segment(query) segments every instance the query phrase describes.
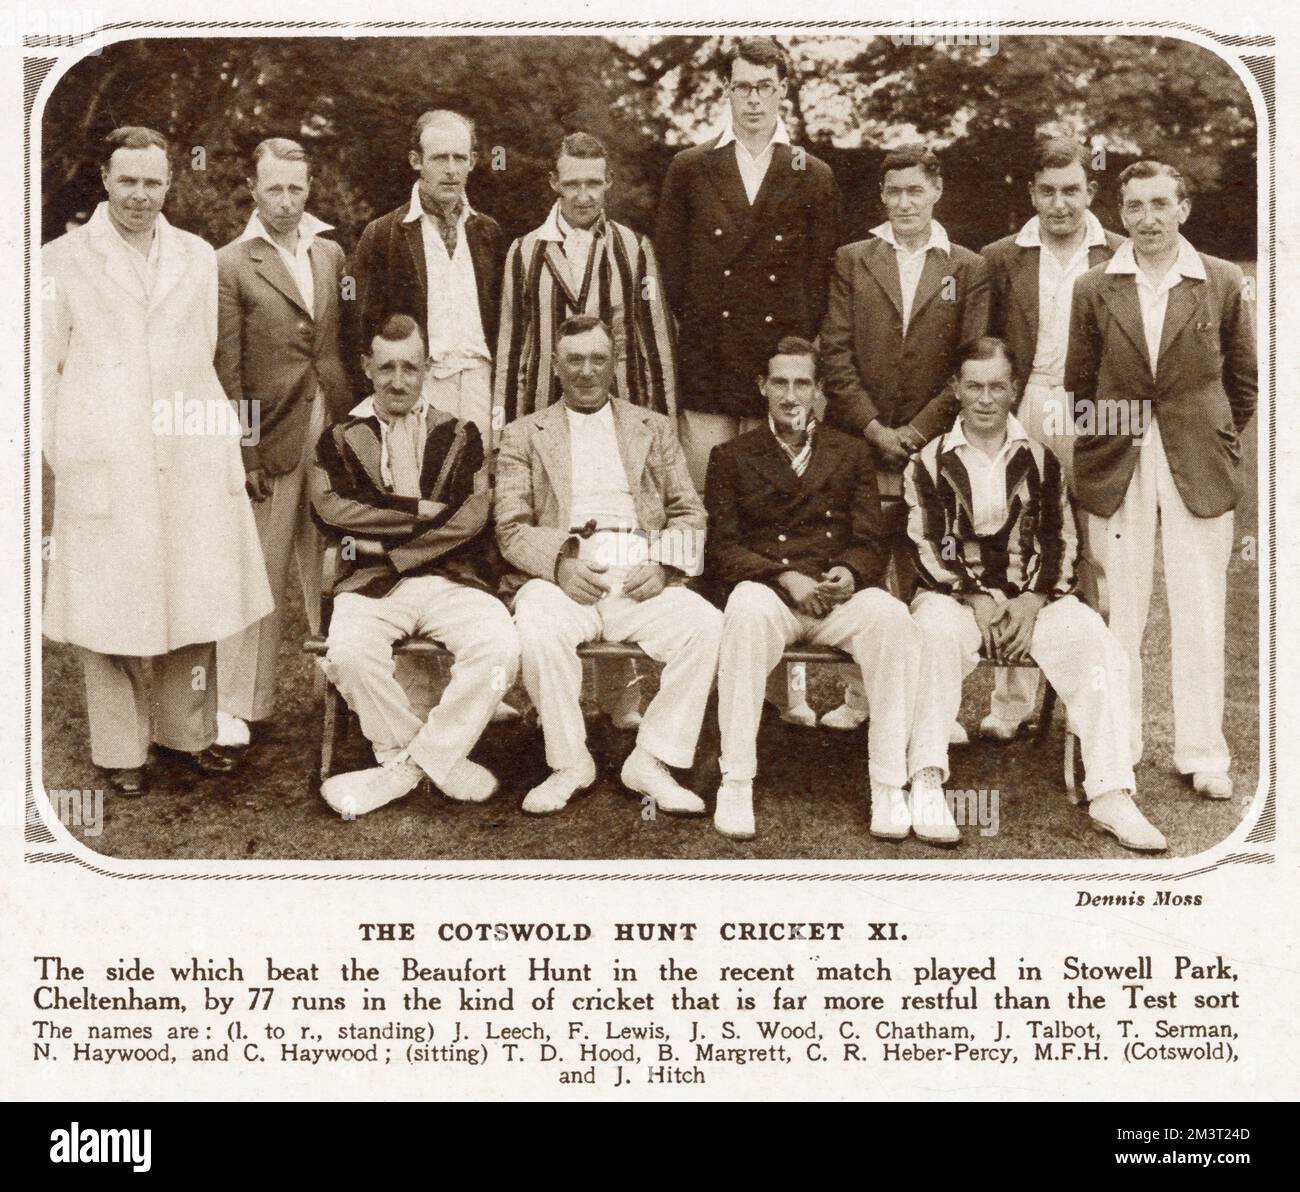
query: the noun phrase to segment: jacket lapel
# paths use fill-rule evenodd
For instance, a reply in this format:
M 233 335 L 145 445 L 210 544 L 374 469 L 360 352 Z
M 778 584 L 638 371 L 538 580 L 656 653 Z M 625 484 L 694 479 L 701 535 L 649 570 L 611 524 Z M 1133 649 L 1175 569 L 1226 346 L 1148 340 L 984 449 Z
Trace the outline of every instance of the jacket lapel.
M 118 247 L 107 241 L 107 237 L 118 235 L 107 223 L 109 217 L 105 212 L 102 226 L 92 222 L 86 226 L 86 235 L 89 243 L 102 260 L 104 277 L 141 306 L 146 303 L 146 296 L 138 276 L 121 253 L 113 250 Z
M 157 217 L 156 234 L 161 238 L 159 246 L 160 252 L 159 270 L 149 300 L 150 313 L 160 307 L 188 270 L 190 262 L 188 249 L 182 237 L 175 234 L 174 230 L 161 214 Z
M 787 492 L 798 492 L 803 482 L 795 473 L 788 458 L 768 428 L 765 434 L 755 435 L 750 444 L 748 453 L 752 464 L 771 486 Z M 814 459 L 818 451 L 814 447 Z
M 1163 324 L 1158 358 L 1157 371 L 1167 352 L 1198 308 L 1200 296 L 1204 283 L 1198 279 L 1184 277 L 1169 292 L 1165 318 Z
M 542 416 L 532 438 L 551 484 L 560 512 L 560 528 L 567 531 L 572 503 L 572 480 L 570 446 L 566 408 L 562 400 L 551 404 Z
M 780 204 L 791 187 L 795 186 L 795 172 L 791 167 L 792 153 L 790 145 L 778 144 L 773 146 L 771 158 L 753 205 L 749 207 L 742 181 L 740 185 L 740 197 L 746 204 L 747 209 L 745 217 L 747 221 L 743 234 L 737 243 L 735 256 L 746 249 L 759 228 L 768 227 L 767 220 L 769 211 Z M 732 171 L 738 181 L 741 177 L 732 145 L 723 151 L 731 158 Z
M 817 491 L 837 466 L 840 456 L 840 450 L 834 439 L 826 436 L 819 430 L 814 433 L 812 454 L 807 468 L 801 480 L 808 491 Z M 794 476 L 794 470 L 787 465 L 787 470 Z
M 640 490 L 641 479 L 652 442 L 652 434 L 646 425 L 642 410 L 626 402 L 612 401 L 612 409 L 619 450 L 622 459 L 630 490 L 635 501 Z
M 706 169 L 712 184 L 728 213 L 731 223 L 730 229 L 724 227 L 724 236 L 730 230 L 734 239 L 737 230 L 744 228 L 751 218 L 752 212 L 735 158 L 734 146 L 730 144 L 721 148 L 715 148 L 706 157 Z
M 305 300 L 276 249 L 261 241 L 248 241 L 248 253 L 257 273 L 283 296 L 298 310 L 304 314 L 311 316 L 305 305 Z
M 333 279 L 330 275 L 327 253 L 319 237 L 315 237 L 309 249 L 309 260 L 311 265 L 313 281 L 313 319 L 319 325 L 323 317 L 329 298 L 329 292 L 333 286 Z
M 951 256 L 936 250 L 927 250 L 922 270 L 912 304 L 908 326 L 909 331 L 916 326 L 919 316 L 938 293 L 942 284 L 951 271 Z
M 1028 319 L 1028 342 L 1037 343 L 1039 320 L 1039 273 L 1041 249 L 1021 248 L 1017 253 L 1011 279 L 1011 289 L 1019 308 Z
M 1119 325 L 1143 361 L 1147 361 L 1148 373 L 1151 367 L 1137 291 L 1136 278 L 1130 274 L 1110 274 L 1101 288 L 1101 296 Z
M 561 289 L 569 308 L 575 310 L 579 308 L 579 297 L 572 287 L 567 261 L 560 243 L 550 240 L 545 247 L 544 260 L 555 281 Z
M 427 264 L 424 249 L 420 218 L 410 221 L 401 223 L 401 230 L 411 262 L 422 303 L 427 307 L 428 300 L 427 285 Z
M 874 238 L 864 246 L 861 259 L 864 266 L 893 303 L 901 323 L 903 312 L 903 305 L 899 272 L 893 247 L 880 238 Z

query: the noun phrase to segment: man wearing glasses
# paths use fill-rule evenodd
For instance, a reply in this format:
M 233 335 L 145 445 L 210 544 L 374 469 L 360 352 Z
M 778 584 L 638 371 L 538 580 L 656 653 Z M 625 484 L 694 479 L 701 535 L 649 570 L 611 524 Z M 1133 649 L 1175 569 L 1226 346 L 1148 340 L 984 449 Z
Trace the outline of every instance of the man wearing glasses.
M 839 243 L 839 194 L 830 168 L 803 148 L 792 145 L 780 111 L 787 89 L 788 62 L 782 49 L 770 38 L 744 38 L 734 45 L 722 66 L 729 102 L 727 126 L 717 137 L 676 154 L 664 179 L 654 240 L 670 308 L 678 318 L 679 350 L 678 434 L 692 482 L 703 493 L 711 449 L 765 423 L 768 410 L 752 379 L 766 374 L 768 358 L 784 336 L 814 339 L 825 313 L 834 253 Z M 791 672 L 786 691 L 774 683 L 771 696 L 788 722 L 811 727 L 817 719 L 805 700 L 802 670 Z
M 813 339 L 823 317 L 839 224 L 839 195 L 829 166 L 792 142 L 779 112 L 787 89 L 788 64 L 781 48 L 769 38 L 744 38 L 733 47 L 724 66 L 729 105 L 727 128 L 714 138 L 677 154 L 665 175 L 654 240 L 669 301 L 679 327 L 679 436 L 694 485 L 702 492 L 711 448 L 763 423 L 767 411 L 752 378 L 763 375 L 773 348 L 787 334 Z

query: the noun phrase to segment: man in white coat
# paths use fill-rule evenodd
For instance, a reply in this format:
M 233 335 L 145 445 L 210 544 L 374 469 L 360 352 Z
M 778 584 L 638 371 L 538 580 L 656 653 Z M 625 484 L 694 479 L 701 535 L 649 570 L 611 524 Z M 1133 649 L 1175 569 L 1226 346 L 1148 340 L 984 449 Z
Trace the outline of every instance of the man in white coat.
M 84 672 L 92 759 L 122 794 L 143 794 L 150 741 L 200 774 L 224 774 L 234 766 L 231 757 L 212 747 L 216 734 L 217 686 L 215 642 L 263 618 L 273 608 L 240 461 L 241 418 L 219 383 L 212 361 L 217 332 L 217 271 L 214 250 L 201 239 L 171 226 L 161 213 L 170 180 L 166 139 L 151 129 L 123 126 L 105 140 L 101 172 L 107 196 L 87 223 L 45 246 L 42 258 L 43 450 L 56 482 L 53 535 L 42 628 L 45 637 L 79 646 Z M 157 718 L 151 717 L 150 670 Z

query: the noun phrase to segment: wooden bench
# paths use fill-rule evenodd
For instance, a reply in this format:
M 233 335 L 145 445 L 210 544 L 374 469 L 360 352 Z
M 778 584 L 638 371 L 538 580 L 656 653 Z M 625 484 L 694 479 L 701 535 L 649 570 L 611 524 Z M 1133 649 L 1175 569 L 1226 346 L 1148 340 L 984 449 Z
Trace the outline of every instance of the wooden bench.
M 337 687 L 325 677 L 322 714 L 322 731 L 319 774 L 313 781 L 323 782 L 331 775 L 336 747 L 346 734 L 348 723 L 348 707 Z M 783 652 L 782 663 L 852 665 L 852 660 L 847 653 L 831 647 L 796 644 Z M 597 661 L 619 659 L 650 660 L 638 646 L 626 643 L 594 642 L 578 646 L 578 657 Z M 406 638 L 394 645 L 394 655 L 450 659 L 451 653 L 441 644 L 425 639 Z M 1045 742 L 1051 725 L 1057 695 L 1049 684 L 1044 683 L 1044 693 L 1036 731 L 1036 740 L 1039 745 Z M 1073 799 L 1075 791 L 1075 752 L 1073 735 L 1067 729 L 1065 747 L 1064 774 L 1067 790 Z M 319 636 L 306 639 L 302 647 L 305 654 L 323 658 L 327 648 L 326 637 Z M 1033 662 L 1004 663 L 999 661 L 982 660 L 982 665 L 998 667 L 1034 668 Z

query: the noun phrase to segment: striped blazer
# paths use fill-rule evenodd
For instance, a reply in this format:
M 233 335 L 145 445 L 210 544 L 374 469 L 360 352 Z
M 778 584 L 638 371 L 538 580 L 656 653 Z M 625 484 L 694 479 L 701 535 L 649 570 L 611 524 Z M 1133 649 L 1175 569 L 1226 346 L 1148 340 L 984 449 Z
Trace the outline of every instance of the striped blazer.
M 975 533 L 972 485 L 954 442 L 961 440 L 960 419 L 953 429 L 930 440 L 910 461 L 904 474 L 904 495 L 908 512 L 907 528 L 920 583 L 926 588 L 955 595 L 989 594 L 1013 597 L 1027 591 L 1053 599 L 1072 594 L 1076 588 L 1077 534 L 1069 494 L 1059 462 L 1049 449 L 1026 437 L 1020 439 L 1005 463 L 1006 511 L 1004 521 L 995 533 L 981 537 Z
M 372 399 L 365 400 L 321 434 L 309 484 L 314 520 L 329 540 L 339 543 L 343 572 L 334 590 L 382 598 L 404 577 L 434 574 L 489 591 L 495 590 L 497 557 L 490 530 L 491 494 L 478 427 L 429 407 L 425 414 L 427 432 L 420 476 L 420 496 L 436 506 L 428 516 L 419 513 L 420 498 L 396 495 L 382 475 L 382 437 Z
M 555 333 L 564 320 L 578 314 L 598 315 L 612 330 L 615 340 L 617 397 L 675 418 L 677 404 L 672 335 L 652 245 L 628 227 L 600 216 L 582 284 L 574 289 L 564 252 L 558 202 L 540 227 L 513 241 L 505 265 L 494 387 L 494 424 L 500 426 L 541 410 L 561 398 L 561 389 L 552 367 Z

